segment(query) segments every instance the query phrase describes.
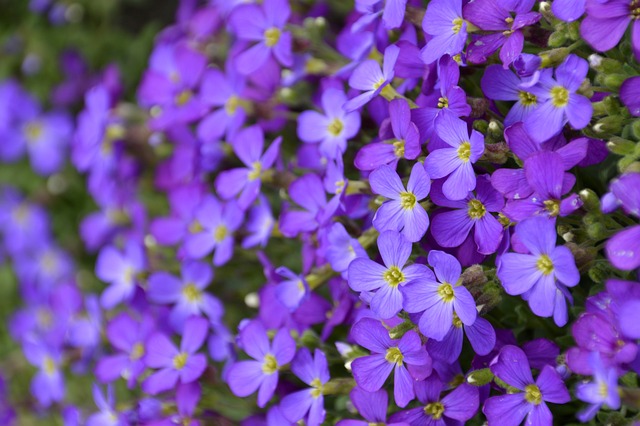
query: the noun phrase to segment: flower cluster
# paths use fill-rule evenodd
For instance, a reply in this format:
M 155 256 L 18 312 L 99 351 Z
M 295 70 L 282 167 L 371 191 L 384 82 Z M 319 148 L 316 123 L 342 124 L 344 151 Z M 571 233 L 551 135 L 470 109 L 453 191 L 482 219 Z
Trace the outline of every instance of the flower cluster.
M 29 178 L 39 184 L 0 187 L 0 269 L 15 277 L 22 304 L 11 312 L 8 328 L 18 358 L 28 360 L 32 398 L 21 403 L 37 406 L 40 418 L 61 419 L 65 425 L 269 425 L 447 425 L 470 424 L 547 426 L 594 419 L 613 425 L 637 420 L 640 361 L 640 159 L 640 74 L 637 20 L 640 14 L 639 0 L 536 1 L 456 0 L 356 0 L 353 10 L 344 4 L 274 0 L 255 2 L 183 0 L 175 24 L 158 34 L 137 86 L 130 90 L 114 64 L 97 73 L 70 66 L 49 108 L 16 79 L 0 83 L 0 161 L 13 170 L 30 169 Z M 0 417 L 5 425 L 25 421 L 25 409 L 0 387 Z M 33 10 L 47 10 L 49 2 L 31 1 Z M 20 378 L 0 364 L 10 384 Z M 95 407 L 85 400 L 91 387 Z

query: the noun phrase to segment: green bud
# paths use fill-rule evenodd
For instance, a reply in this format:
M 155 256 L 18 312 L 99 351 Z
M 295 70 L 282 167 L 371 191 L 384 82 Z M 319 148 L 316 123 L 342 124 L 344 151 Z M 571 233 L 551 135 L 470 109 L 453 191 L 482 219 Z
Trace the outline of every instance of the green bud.
M 608 233 L 606 227 L 601 223 L 596 223 L 586 227 L 587 235 L 588 233 L 589 237 L 595 240 L 601 240 L 607 237 Z
M 473 123 L 473 128 L 481 133 L 486 134 L 488 127 L 489 123 L 485 120 L 475 120 Z
M 582 200 L 584 209 L 590 212 L 600 212 L 600 200 L 596 193 L 592 190 L 587 188 L 580 191 L 579 194 L 581 200 Z
M 489 368 L 485 368 L 478 370 L 472 371 L 467 377 L 466 381 L 470 384 L 476 386 L 482 386 L 487 384 L 493 381 L 494 375 Z
M 495 120 L 491 120 L 489 123 L 487 130 L 487 136 L 492 139 L 496 141 L 499 141 L 503 139 L 503 135 L 504 127 L 501 123 Z
M 318 335 L 314 332 L 310 330 L 306 330 L 302 335 L 299 340 L 300 344 L 305 347 L 312 349 L 316 348 L 321 346 L 321 341 Z
M 462 284 L 468 289 L 479 285 L 484 286 L 488 281 L 481 265 L 472 265 L 463 272 L 461 276 L 462 280 Z
M 590 212 L 585 215 L 582 220 L 585 225 L 589 226 L 596 223 L 600 223 L 602 215 L 598 212 L 594 212 Z
M 591 280 L 596 283 L 600 284 L 602 283 L 611 276 L 612 272 L 611 268 L 607 264 L 603 263 L 595 263 L 588 271 L 588 275 Z
M 605 105 L 601 100 L 600 102 L 596 102 L 592 103 L 593 109 L 593 116 L 600 116 L 605 115 L 607 114 Z
M 613 153 L 624 156 L 625 155 L 629 155 L 634 153 L 636 149 L 636 143 L 632 141 L 615 136 L 614 135 L 606 145 L 609 150 Z
M 569 49 L 565 47 L 558 48 L 543 52 L 539 54 L 542 60 L 541 67 L 546 68 L 550 67 L 554 67 L 558 65 L 563 62 L 566 57 L 571 53 Z
M 624 168 L 624 172 L 629 173 L 640 173 L 640 162 L 636 161 L 635 161 L 631 163 L 626 167 Z
M 485 146 L 485 151 L 482 158 L 484 160 L 496 164 L 502 164 L 506 163 L 509 157 L 509 148 L 506 142 L 500 141 L 502 142 L 488 143 Z
M 592 127 L 594 131 L 599 134 L 616 134 L 620 132 L 623 126 L 623 117 L 619 116 L 609 116 L 601 119 Z
M 594 54 L 589 57 L 590 64 L 593 69 L 600 73 L 608 74 L 612 74 L 619 73 L 623 67 L 622 63 L 614 59 L 608 58 L 603 57 L 599 55 Z
M 604 78 L 604 83 L 605 87 L 609 88 L 612 90 L 617 91 L 625 80 L 626 80 L 626 76 L 622 74 L 607 74 Z
M 633 121 L 630 127 L 631 132 L 634 137 L 639 140 L 640 140 L 640 119 L 637 119 Z
M 563 31 L 558 30 L 558 31 L 553 32 L 550 36 L 547 43 L 549 47 L 556 48 L 563 46 L 567 41 L 567 34 Z
M 409 320 L 405 320 L 404 322 L 394 327 L 389 330 L 389 337 L 392 339 L 399 339 L 403 337 L 405 333 L 414 328 L 415 325 Z
M 636 160 L 637 160 L 635 156 L 630 155 L 622 158 L 618 161 L 618 167 L 621 173 L 637 171 L 638 169 L 638 165 Z
M 567 36 L 573 41 L 581 39 L 580 28 L 579 30 L 580 26 L 579 21 L 573 21 L 575 22 L 568 23 L 566 28 Z

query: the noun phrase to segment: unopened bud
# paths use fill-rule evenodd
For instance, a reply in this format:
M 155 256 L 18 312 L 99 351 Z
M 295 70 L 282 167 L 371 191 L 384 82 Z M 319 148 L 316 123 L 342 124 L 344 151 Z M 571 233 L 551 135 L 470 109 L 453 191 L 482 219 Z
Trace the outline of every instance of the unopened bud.
M 588 211 L 593 211 L 600 212 L 600 201 L 598 196 L 593 190 L 589 189 L 584 189 L 579 192 L 580 199 L 581 199 L 583 203 L 583 208 Z
M 394 327 L 389 330 L 389 337 L 392 339 L 399 339 L 403 337 L 405 333 L 414 328 L 415 325 L 409 320 L 405 320 L 404 322 Z
M 607 74 L 604 78 L 603 82 L 605 86 L 613 91 L 618 91 L 622 84 L 625 80 L 626 76 L 622 74 Z
M 563 46 L 567 41 L 567 34 L 563 31 L 554 31 L 550 36 L 548 40 L 548 46 L 551 47 L 555 48 Z
M 494 375 L 489 368 L 482 369 L 473 371 L 467 376 L 466 381 L 470 384 L 476 386 L 482 386 L 487 384 L 493 381 Z
M 601 119 L 593 126 L 593 130 L 597 133 L 602 134 L 610 133 L 608 134 L 615 134 L 621 131 L 623 124 L 623 118 L 620 116 L 609 116 Z

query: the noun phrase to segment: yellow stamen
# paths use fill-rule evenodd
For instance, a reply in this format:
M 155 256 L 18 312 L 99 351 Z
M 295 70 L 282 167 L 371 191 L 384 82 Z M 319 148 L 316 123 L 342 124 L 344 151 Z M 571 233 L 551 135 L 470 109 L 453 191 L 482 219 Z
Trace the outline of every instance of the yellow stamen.
M 281 36 L 281 31 L 279 28 L 274 27 L 267 29 L 264 33 L 265 43 L 268 47 L 272 47 L 276 45 L 278 42 Z
M 568 90 L 561 86 L 555 86 L 550 90 L 551 99 L 553 106 L 559 108 L 565 107 L 568 103 L 570 94 Z
M 459 159 L 466 163 L 470 160 L 471 153 L 471 149 L 470 142 L 463 142 L 459 147 L 457 151 L 457 154 Z
M 195 284 L 189 283 L 182 288 L 182 294 L 188 302 L 200 302 L 202 299 L 202 295 L 201 291 L 197 288 Z
M 448 283 L 444 282 L 438 286 L 437 292 L 443 301 L 448 303 L 453 301 L 455 297 L 454 291 L 452 286 Z
M 173 365 L 176 370 L 180 370 L 184 368 L 187 362 L 188 354 L 183 352 L 182 352 L 178 354 L 173 358 Z
M 413 209 L 417 203 L 417 200 L 414 194 L 409 192 L 401 192 L 400 195 L 400 201 L 402 208 L 407 209 Z
M 542 254 L 539 258 L 536 264 L 536 266 L 543 274 L 544 275 L 548 275 L 552 273 L 554 269 L 554 266 L 552 261 L 548 255 L 544 254 Z
M 471 199 L 468 204 L 468 216 L 473 219 L 479 219 L 485 216 L 486 212 L 486 209 L 482 202 L 476 199 Z
M 531 404 L 538 405 L 542 402 L 542 395 L 538 386 L 534 384 L 530 384 L 525 387 L 525 400 Z
M 388 285 L 392 287 L 396 287 L 405 280 L 404 274 L 402 272 L 399 268 L 395 266 L 391 266 L 388 270 L 384 272 L 383 276 L 384 280 L 388 283 Z
M 389 363 L 394 363 L 400 366 L 404 363 L 403 362 L 404 357 L 398 347 L 390 347 L 392 348 L 388 348 L 386 353 L 385 358 Z
M 438 402 L 434 402 L 426 405 L 424 409 L 425 414 L 429 415 L 435 420 L 439 420 L 442 416 L 444 414 L 445 408 L 442 403 Z

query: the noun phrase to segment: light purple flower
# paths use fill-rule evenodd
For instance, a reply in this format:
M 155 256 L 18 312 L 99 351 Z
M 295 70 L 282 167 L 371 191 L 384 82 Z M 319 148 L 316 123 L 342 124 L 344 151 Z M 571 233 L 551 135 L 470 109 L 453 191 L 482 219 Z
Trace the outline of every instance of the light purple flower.
M 133 297 L 139 279 L 138 275 L 145 270 L 146 264 L 145 256 L 142 247 L 137 243 L 133 241 L 129 241 L 126 245 L 123 253 L 112 246 L 108 246 L 100 251 L 96 264 L 96 273 L 97 277 L 111 285 L 101 294 L 101 303 L 104 308 L 110 309 L 120 303 L 128 301 Z
M 605 368 L 597 352 L 592 352 L 588 358 L 593 367 L 593 381 L 588 383 L 579 383 L 576 388 L 576 397 L 581 400 L 591 404 L 576 414 L 578 418 L 581 422 L 587 422 L 593 418 L 604 404 L 611 410 L 617 410 L 620 406 L 620 397 L 618 385 L 618 375 L 615 368 Z
M 633 0 L 611 0 L 606 2 L 599 0 L 588 0 L 586 3 L 586 11 L 587 15 L 581 23 L 580 28 L 581 35 L 589 45 L 598 51 L 603 52 L 607 51 L 617 46 L 624 35 L 630 23 L 631 25 L 631 43 L 633 52 L 636 60 L 640 60 L 640 24 L 638 21 L 637 3 Z
M 454 56 L 462 52 L 467 38 L 467 24 L 462 15 L 462 0 L 434 0 L 429 3 L 422 24 L 423 31 L 432 36 L 421 52 L 421 56 L 426 65 L 434 62 L 444 55 L 447 54 Z

